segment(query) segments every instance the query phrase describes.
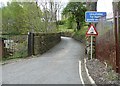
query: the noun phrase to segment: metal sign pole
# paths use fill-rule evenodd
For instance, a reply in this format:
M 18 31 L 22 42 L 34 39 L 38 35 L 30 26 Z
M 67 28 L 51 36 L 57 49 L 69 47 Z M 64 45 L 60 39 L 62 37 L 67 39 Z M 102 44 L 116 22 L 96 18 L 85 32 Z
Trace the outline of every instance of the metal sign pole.
M 91 35 L 91 60 L 92 58 L 92 50 L 93 40 L 92 42 L 93 38 Z

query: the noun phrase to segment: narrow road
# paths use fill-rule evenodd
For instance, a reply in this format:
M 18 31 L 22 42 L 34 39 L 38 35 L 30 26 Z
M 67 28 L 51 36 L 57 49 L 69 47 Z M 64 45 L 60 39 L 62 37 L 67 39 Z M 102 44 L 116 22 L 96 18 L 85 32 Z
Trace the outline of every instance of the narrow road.
M 79 61 L 82 57 L 83 59 L 84 50 L 83 45 L 78 42 L 72 39 L 73 38 L 66 37 L 62 37 L 62 39 L 60 43 L 46 53 L 36 58 L 34 58 L 26 60 L 16 62 L 9 64 L 4 65 L 2 70 L 3 84 L 80 84 L 82 83 L 80 78 L 79 75 Z

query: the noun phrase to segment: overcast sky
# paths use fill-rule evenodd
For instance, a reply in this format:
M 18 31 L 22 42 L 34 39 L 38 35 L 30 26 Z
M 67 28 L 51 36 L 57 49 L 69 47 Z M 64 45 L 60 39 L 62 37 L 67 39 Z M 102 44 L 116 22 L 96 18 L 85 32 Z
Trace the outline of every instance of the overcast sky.
M 109 18 L 113 17 L 113 9 L 112 4 L 113 0 L 108 0 L 110 1 L 106 0 L 98 0 L 97 7 L 97 11 L 102 12 L 107 12 L 107 18 Z

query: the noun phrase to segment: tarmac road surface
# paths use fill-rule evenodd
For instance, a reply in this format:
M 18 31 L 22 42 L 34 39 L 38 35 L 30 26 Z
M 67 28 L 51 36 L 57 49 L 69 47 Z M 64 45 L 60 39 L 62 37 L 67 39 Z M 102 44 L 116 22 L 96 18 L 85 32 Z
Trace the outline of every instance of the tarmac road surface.
M 84 50 L 83 45 L 71 38 L 67 37 L 62 37 L 62 39 L 60 43 L 50 50 L 44 54 L 36 58 L 33 58 L 21 61 L 15 62 L 9 64 L 3 65 L 2 70 L 2 74 L 3 84 L 81 84 L 81 80 L 79 76 L 79 61 L 82 57 L 83 59 Z

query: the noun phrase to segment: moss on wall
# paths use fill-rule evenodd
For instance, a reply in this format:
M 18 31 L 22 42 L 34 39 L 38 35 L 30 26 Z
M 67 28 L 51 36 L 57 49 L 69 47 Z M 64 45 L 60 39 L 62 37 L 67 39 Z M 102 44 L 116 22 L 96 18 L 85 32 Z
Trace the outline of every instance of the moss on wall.
M 61 37 L 60 33 L 34 33 L 34 55 L 42 54 L 47 51 L 53 47 L 58 43 L 60 42 L 61 38 Z

